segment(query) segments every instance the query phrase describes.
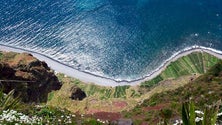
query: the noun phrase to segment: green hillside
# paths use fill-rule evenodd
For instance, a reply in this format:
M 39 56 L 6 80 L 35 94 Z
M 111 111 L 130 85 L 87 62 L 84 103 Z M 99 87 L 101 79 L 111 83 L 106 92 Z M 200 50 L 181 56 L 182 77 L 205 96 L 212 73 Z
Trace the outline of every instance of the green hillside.
M 125 113 L 125 116 L 128 117 L 135 118 L 134 120 L 138 122 L 139 123 L 138 121 L 144 122 L 150 124 L 156 124 L 157 122 L 161 122 L 162 119 L 160 115 L 162 111 L 167 109 L 168 111 L 173 112 L 171 119 L 180 118 L 181 116 L 181 106 L 183 102 L 192 101 L 196 106 L 196 110 L 200 110 L 203 111 L 206 107 L 210 107 L 214 105 L 218 101 L 222 99 L 222 61 L 221 61 L 216 64 L 209 70 L 203 75 L 199 77 L 195 80 L 186 85 L 175 90 L 158 93 L 154 94 L 151 98 L 144 100 L 142 104 L 141 105 L 137 105 L 134 109 L 129 112 Z M 222 119 L 220 116 L 219 119 Z
M 216 64 L 219 60 L 219 59 L 207 53 L 204 53 L 196 52 L 191 54 L 190 54 L 181 58 L 180 58 L 174 62 L 173 62 L 159 75 L 153 79 L 152 80 L 141 83 L 141 87 L 149 88 L 157 84 L 161 81 L 163 81 L 169 79 L 175 79 L 182 76 L 196 74 L 202 74 L 206 72 L 209 68 Z M 77 85 L 81 88 L 86 92 L 88 96 L 96 95 L 100 97 L 101 99 L 114 98 L 136 97 L 141 96 L 139 92 L 133 88 L 128 86 L 119 86 L 112 88 L 102 87 L 98 87 L 98 86 L 93 84 L 89 84 L 89 85 L 84 84 L 82 85 Z M 130 94 L 132 95 L 126 95 L 128 90 Z
M 108 124 L 106 121 L 114 121 L 123 118 L 129 118 L 133 120 L 135 124 L 156 124 L 162 122 L 165 113 L 172 121 L 181 117 L 181 106 L 183 102 L 190 101 L 194 102 L 197 110 L 202 110 L 207 106 L 209 107 L 222 98 L 222 61 L 211 55 L 206 53 L 200 53 L 196 52 L 181 58 L 167 66 L 164 71 L 152 80 L 144 82 L 140 85 L 136 86 L 118 86 L 114 87 L 102 86 L 90 83 L 85 83 L 60 73 L 56 74 L 60 82 L 62 82 L 62 87 L 58 90 L 48 93 L 47 103 L 41 103 L 42 106 L 38 106 L 27 104 L 17 103 L 23 107 L 17 108 L 13 108 L 14 105 L 10 103 L 3 103 L 6 102 L 10 102 L 14 103 L 14 101 L 7 101 L 9 96 L 5 95 L 1 90 L 2 99 L 1 104 L 12 106 L 10 109 L 11 111 L 16 110 L 23 113 L 28 116 L 35 116 L 42 117 L 41 123 L 47 123 L 47 124 L 60 122 L 61 124 L 69 122 L 78 124 L 80 120 L 82 124 L 96 124 L 104 122 Z M 29 54 L 24 54 L 21 59 L 16 53 L 0 53 L 0 60 L 6 62 L 12 65 L 28 62 L 32 62 Z M 76 99 L 72 100 L 71 98 L 72 92 L 71 87 L 79 88 L 86 93 L 87 97 L 82 100 Z M 0 106 L 1 109 L 0 114 L 8 113 L 2 108 L 5 106 Z M 25 76 L 20 71 L 16 74 L 17 75 Z M 95 120 L 102 118 L 103 122 Z M 3 123 L 10 123 L 6 121 L 0 121 Z M 51 69 L 49 74 L 54 74 Z M 2 72 L 7 74 L 4 69 Z M 218 119 L 222 120 L 221 115 Z M 40 78 L 42 82 L 44 80 Z M 71 116 L 75 116 L 72 119 Z M 12 95 L 10 98 L 13 99 Z M 9 74 L 10 78 L 12 78 Z
M 56 105 L 63 107 L 68 107 L 69 110 L 85 112 L 85 105 L 91 102 L 95 105 L 88 109 L 96 109 L 98 110 L 103 109 L 103 111 L 109 111 L 111 105 L 117 101 L 124 102 L 125 107 L 112 107 L 112 111 L 121 111 L 130 109 L 134 107 L 138 103 L 145 99 L 150 98 L 153 94 L 158 93 L 169 90 L 173 90 L 186 84 L 190 81 L 190 77 L 195 74 L 195 78 L 202 74 L 220 60 L 215 57 L 206 53 L 193 53 L 191 54 L 181 58 L 176 61 L 171 63 L 162 73 L 155 78 L 150 81 L 145 82 L 140 85 L 142 86 L 119 86 L 115 87 L 99 86 L 95 84 L 88 83 L 88 84 L 82 82 L 74 78 L 66 77 L 62 74 L 57 74 L 58 78 L 64 83 L 65 89 L 63 89 L 64 87 L 59 91 L 54 93 L 55 94 L 50 93 L 50 99 L 49 104 Z M 80 102 L 75 103 L 79 108 L 72 108 L 73 103 L 66 94 L 65 91 L 73 85 L 77 86 L 83 90 L 87 94 L 87 98 Z M 194 58 L 199 58 L 195 64 Z M 103 104 L 107 103 L 107 105 L 100 106 Z M 63 102 L 59 101 L 57 100 L 63 100 Z M 198 68 L 201 66 L 203 68 Z
M 159 82 L 171 78 L 169 79 L 174 79 L 179 77 L 182 76 L 194 74 L 202 74 L 206 72 L 209 68 L 216 64 L 219 60 L 219 59 L 207 53 L 196 52 L 194 53 L 190 54 L 181 58 L 180 58 L 174 62 L 173 62 L 169 65 L 167 67 L 162 73 L 153 79 L 152 80 L 141 83 L 141 87 L 151 87 Z

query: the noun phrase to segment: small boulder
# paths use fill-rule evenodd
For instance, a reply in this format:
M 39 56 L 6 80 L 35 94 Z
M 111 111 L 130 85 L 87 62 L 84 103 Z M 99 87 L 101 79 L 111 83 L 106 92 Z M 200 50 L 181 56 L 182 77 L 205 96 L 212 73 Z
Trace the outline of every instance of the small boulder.
M 86 97 L 86 93 L 79 88 L 80 87 L 72 86 L 70 89 L 71 94 L 70 97 L 72 100 L 82 100 Z

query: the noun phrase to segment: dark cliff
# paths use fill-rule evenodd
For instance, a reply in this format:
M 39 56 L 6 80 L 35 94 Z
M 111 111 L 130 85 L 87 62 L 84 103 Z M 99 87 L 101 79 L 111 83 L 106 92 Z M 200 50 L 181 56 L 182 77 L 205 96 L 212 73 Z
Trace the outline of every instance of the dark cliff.
M 6 93 L 13 89 L 15 89 L 15 96 L 20 95 L 20 98 L 21 96 L 23 102 L 35 102 L 37 103 L 42 102 L 46 102 L 48 93 L 53 90 L 57 90 L 61 88 L 61 84 L 58 79 L 50 69 L 46 63 L 38 60 L 30 54 L 24 53 L 20 54 L 12 52 L 1 52 L 0 59 L 0 73 L 1 87 L 3 87 L 3 91 Z

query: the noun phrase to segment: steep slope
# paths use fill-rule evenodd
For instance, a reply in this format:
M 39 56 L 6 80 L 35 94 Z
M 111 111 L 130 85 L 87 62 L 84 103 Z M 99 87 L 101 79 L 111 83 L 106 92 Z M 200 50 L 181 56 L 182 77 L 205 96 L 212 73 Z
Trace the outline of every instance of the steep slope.
M 194 69 L 186 74 L 180 74 L 176 77 L 170 76 L 170 72 L 167 77 L 163 77 L 165 78 L 148 86 L 121 86 L 113 87 L 99 86 L 95 84 L 91 84 L 82 82 L 80 80 L 69 77 L 63 74 L 58 73 L 57 75 L 59 79 L 63 82 L 63 88 L 58 91 L 50 93 L 50 99 L 48 102 L 49 105 L 58 106 L 63 108 L 65 107 L 74 112 L 78 111 L 83 113 L 87 113 L 104 112 L 120 112 L 124 110 L 129 110 L 135 107 L 139 103 L 144 102 L 142 101 L 149 98 L 156 93 L 159 93 L 164 91 L 173 90 L 183 86 L 187 84 L 191 79 L 195 79 L 202 74 L 203 70 L 197 73 L 193 72 L 198 70 Z M 198 55 L 198 56 L 203 59 L 199 61 L 199 65 L 204 63 L 204 69 L 207 70 L 219 61 L 219 59 L 213 56 L 206 53 L 193 53 L 189 55 L 181 58 L 172 63 L 161 73 L 161 77 L 172 68 L 169 67 L 175 67 L 175 64 L 181 63 L 182 59 L 186 59 L 189 60 L 194 57 Z M 80 101 L 76 101 L 70 100 L 69 95 L 66 95 L 68 88 L 72 87 L 73 85 L 77 86 L 85 92 L 87 96 L 84 100 Z M 187 65 L 188 69 L 196 64 L 190 63 L 193 65 Z M 183 69 L 187 67 L 184 66 Z M 179 71 L 181 69 L 178 67 Z
M 209 54 L 204 52 L 205 53 L 199 52 L 195 52 L 193 53 L 188 55 L 181 58 L 180 58 L 174 62 L 173 62 L 169 65 L 167 67 L 162 73 L 153 79 L 149 81 L 143 82 L 141 85 L 141 87 L 150 87 L 160 82 L 161 81 L 168 79 L 174 79 L 179 77 L 182 76 L 194 74 L 201 74 L 206 73 L 207 70 L 217 63 L 220 59 L 217 58 L 212 55 Z
M 48 93 L 52 90 L 56 90 L 60 89 L 61 85 L 61 84 L 57 78 L 54 74 L 54 72 L 49 68 L 45 62 L 42 62 L 37 59 L 30 54 L 24 53 L 20 54 L 12 52 L 1 52 L 0 57 L 0 82 L 4 92 L 8 93 L 10 90 L 15 89 L 15 96 L 20 95 L 22 99 L 22 101 L 27 102 L 46 102 Z
M 202 110 L 203 110 L 205 106 L 215 105 L 213 104 L 222 99 L 222 61 L 220 61 L 203 75 L 202 75 L 195 80 L 186 85 L 175 90 L 168 91 L 160 93 L 155 94 L 150 98 L 146 100 L 145 99 L 141 105 L 137 105 L 134 109 L 129 112 L 125 112 L 125 116 L 135 118 L 134 120 L 141 121 L 145 121 L 144 123 L 154 124 L 161 121 L 161 111 L 167 109 L 173 112 L 173 114 L 172 119 L 180 117 L 180 114 L 182 102 L 190 101 L 194 102 L 197 107 L 197 109 Z

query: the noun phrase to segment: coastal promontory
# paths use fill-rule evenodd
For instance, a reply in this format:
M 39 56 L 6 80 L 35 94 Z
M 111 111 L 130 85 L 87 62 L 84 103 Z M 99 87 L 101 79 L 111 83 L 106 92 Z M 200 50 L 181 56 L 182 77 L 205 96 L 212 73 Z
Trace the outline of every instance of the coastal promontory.
M 2 86 L 4 92 L 7 93 L 10 91 L 14 89 L 15 91 L 14 96 L 20 96 L 23 102 L 35 102 L 37 103 L 42 102 L 46 102 L 48 93 L 53 90 L 57 90 L 61 88 L 61 84 L 57 78 L 54 74 L 54 72 L 50 69 L 46 63 L 37 59 L 30 54 L 25 53 L 17 54 L 19 53 L 9 52 L 2 52 L 0 56 L 0 76 L 1 88 Z

